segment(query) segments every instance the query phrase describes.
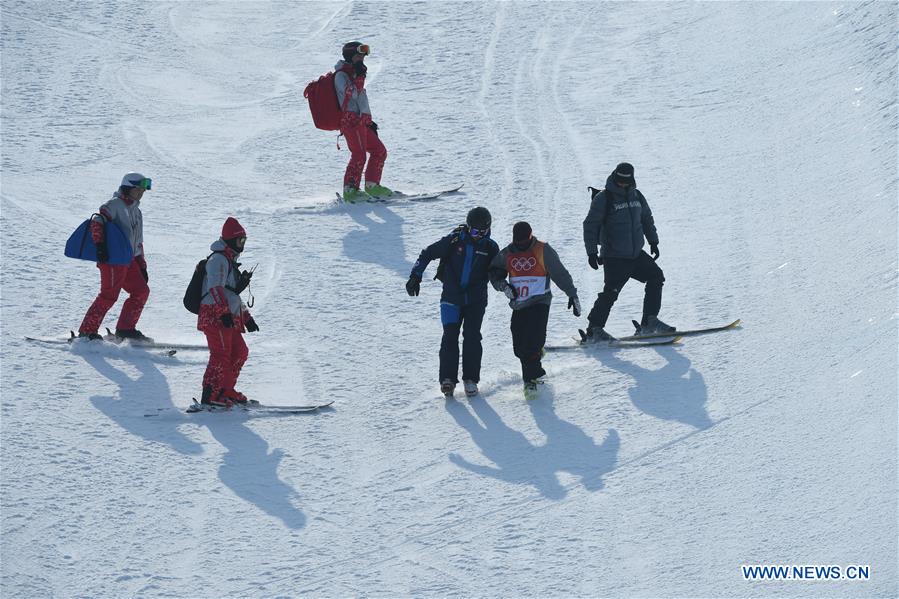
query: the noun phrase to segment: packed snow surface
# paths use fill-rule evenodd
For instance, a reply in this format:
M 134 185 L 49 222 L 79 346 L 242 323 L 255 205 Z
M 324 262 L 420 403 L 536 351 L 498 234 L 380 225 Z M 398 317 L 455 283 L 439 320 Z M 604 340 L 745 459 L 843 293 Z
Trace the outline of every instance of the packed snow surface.
M 897 6 L 895 2 L 585 3 L 493 2 L 43 2 L 2 0 L 2 431 L 2 595 L 6 597 L 245 596 L 897 596 Z M 480 397 L 445 401 L 438 392 L 439 283 L 426 276 L 419 298 L 407 297 L 403 285 L 420 250 L 451 230 L 477 204 L 491 209 L 497 243 L 509 243 L 513 222 L 525 220 L 560 253 L 588 311 L 603 281 L 587 264 L 580 226 L 589 206 L 588 184 L 600 188 L 616 163 L 633 162 L 637 181 L 655 214 L 665 277 L 663 320 L 687 329 L 744 319 L 740 330 L 694 338 L 672 347 L 548 354 L 548 379 L 537 401 L 524 401 L 504 297 L 492 292 L 483 328 L 484 352 Z M 260 332 L 246 336 L 251 352 L 238 388 L 265 404 L 335 403 L 312 415 L 184 414 L 200 387 L 206 353 L 26 343 L 25 335 L 62 338 L 78 326 L 99 285 L 95 266 L 61 256 L 66 237 L 111 195 L 123 174 L 134 169 L 154 179 L 142 203 L 151 295 L 138 328 L 161 341 L 204 342 L 180 300 L 192 270 L 231 214 L 249 231 L 244 265 L 258 264 L 252 287 Z M 427 204 L 335 206 L 348 154 L 344 141 L 314 128 L 302 92 L 307 82 L 328 71 L 352 38 L 371 44 L 367 90 L 388 154 L 383 183 L 411 194 L 465 184 L 461 193 Z M 747 581 L 740 566 L 756 564 L 870 566 L 869 580 Z M 613 309 L 609 331 L 624 336 L 641 312 L 642 288 L 632 280 Z M 566 342 L 582 326 L 557 289 L 548 330 L 550 342 Z M 104 322 L 114 327 L 122 299 Z

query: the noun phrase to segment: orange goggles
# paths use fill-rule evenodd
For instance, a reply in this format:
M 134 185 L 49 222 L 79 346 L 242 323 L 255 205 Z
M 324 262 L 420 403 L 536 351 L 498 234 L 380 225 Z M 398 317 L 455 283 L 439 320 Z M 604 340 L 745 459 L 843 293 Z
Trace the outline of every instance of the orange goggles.
M 370 46 L 367 44 L 359 44 L 355 49 L 355 53 L 357 54 L 361 54 L 367 56 L 370 54 Z

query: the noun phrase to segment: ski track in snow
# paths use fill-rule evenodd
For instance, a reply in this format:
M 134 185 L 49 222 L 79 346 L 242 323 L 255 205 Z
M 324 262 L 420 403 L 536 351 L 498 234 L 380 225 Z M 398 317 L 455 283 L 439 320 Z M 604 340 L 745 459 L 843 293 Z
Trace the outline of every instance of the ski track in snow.
M 535 596 L 897 595 L 896 237 L 895 3 L 598 4 L 520 3 L 95 3 L 82 6 L 8 1 L 3 6 L 1 322 L 9 340 L 2 357 L 2 596 L 476 595 Z M 505 246 L 514 222 L 525 218 L 557 251 L 574 278 L 586 313 L 603 283 L 584 258 L 581 223 L 590 203 L 586 186 L 602 187 L 612 166 L 631 160 L 659 227 L 666 284 L 662 318 L 686 326 L 744 320 L 741 330 L 687 339 L 681 346 L 547 355 L 548 382 L 537 401 L 524 402 L 503 297 L 493 292 L 485 319 L 481 397 L 445 402 L 436 389 L 440 290 L 430 265 L 419 298 L 409 298 L 402 287 L 419 250 L 454 228 L 476 204 L 492 210 L 494 239 Z M 206 354 L 183 350 L 171 358 L 133 348 L 29 344 L 22 336 L 66 336 L 95 296 L 98 276 L 92 264 L 62 259 L 63 240 L 110 195 L 120 174 L 135 168 L 155 179 L 142 204 L 152 292 L 139 328 L 165 341 L 198 343 L 202 338 L 180 300 L 195 262 L 207 255 L 226 215 L 237 215 L 249 233 L 243 268 L 258 264 L 251 289 L 260 332 L 246 337 L 251 352 L 239 386 L 260 402 L 285 405 L 335 400 L 333 408 L 309 415 L 183 414 L 200 385 Z M 389 155 L 383 182 L 410 194 L 464 183 L 462 192 L 432 203 L 341 206 L 333 202 L 349 152 L 334 147 L 336 135 L 313 129 L 301 89 L 334 66 L 340 45 L 351 38 L 372 44 L 367 87 Z M 745 582 L 738 566 L 755 563 L 872 564 L 868 582 Z M 612 312 L 611 332 L 626 335 L 643 302 L 639 284 L 629 283 Z M 565 310 L 565 296 L 555 288 L 547 342 L 569 339 L 584 322 Z M 113 328 L 122 300 L 103 323 Z

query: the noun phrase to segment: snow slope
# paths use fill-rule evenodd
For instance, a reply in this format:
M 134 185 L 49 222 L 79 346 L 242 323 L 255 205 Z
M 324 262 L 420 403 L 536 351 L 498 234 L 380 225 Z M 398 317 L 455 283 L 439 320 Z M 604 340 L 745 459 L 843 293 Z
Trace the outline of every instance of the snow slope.
M 889 2 L 727 3 L 438 3 L 36 2 L 2 1 L 0 306 L 6 345 L 0 361 L 3 597 L 460 595 L 473 596 L 897 596 L 897 4 Z M 492 295 L 484 326 L 482 397 L 446 402 L 436 393 L 439 284 L 425 279 L 420 298 L 407 298 L 402 285 L 420 249 L 449 231 L 475 204 L 489 207 L 501 246 L 521 218 L 560 252 L 588 306 L 601 288 L 601 277 L 586 265 L 581 234 L 589 194 L 622 159 L 631 161 L 658 223 L 666 282 L 662 319 L 681 326 L 714 325 L 743 317 L 742 331 L 690 339 L 680 347 L 550 355 L 542 398 L 524 403 L 502 295 Z M 334 409 L 310 416 L 183 415 L 199 388 L 206 355 L 185 351 L 172 358 L 119 348 L 38 346 L 23 335 L 61 336 L 78 325 L 98 286 L 94 266 L 61 257 L 64 240 L 110 193 L 128 170 L 139 170 L 155 180 L 142 205 L 152 294 L 139 328 L 169 341 L 202 341 L 180 300 L 190 272 L 231 214 L 249 230 L 245 264 L 259 264 L 253 283 L 260 333 L 248 336 L 251 353 L 240 382 L 246 394 L 276 405 L 335 399 Z M 389 154 L 384 183 L 409 192 L 465 183 L 464 193 L 436 204 L 333 207 L 348 152 L 334 148 L 335 136 L 314 129 L 301 93 L 306 82 L 329 70 L 349 38 L 372 44 L 367 88 Z M 745 581 L 742 564 L 870 564 L 868 581 Z M 641 287 L 633 281 L 622 293 L 608 327 L 626 335 L 642 304 Z M 558 292 L 549 323 L 549 339 L 563 341 L 586 321 L 573 319 Z

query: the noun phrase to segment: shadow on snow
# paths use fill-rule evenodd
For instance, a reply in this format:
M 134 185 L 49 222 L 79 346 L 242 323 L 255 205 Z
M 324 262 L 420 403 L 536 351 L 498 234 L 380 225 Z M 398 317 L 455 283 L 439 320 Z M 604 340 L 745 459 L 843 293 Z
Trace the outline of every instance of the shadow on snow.
M 661 346 L 653 349 L 667 361 L 667 365 L 655 370 L 642 367 L 620 358 L 617 351 L 591 352 L 593 357 L 607 367 L 613 369 L 634 379 L 635 383 L 628 391 L 631 401 L 635 407 L 645 414 L 665 420 L 673 420 L 701 429 L 708 428 L 714 424 L 705 407 L 708 397 L 708 391 L 703 377 L 677 348 Z
M 344 238 L 344 254 L 350 259 L 365 264 L 378 264 L 399 274 L 405 280 L 413 265 L 407 262 L 405 256 L 403 229 L 404 220 L 389 208 L 375 204 L 350 205 L 347 211 L 354 221 L 367 229 L 366 231 L 356 229 L 348 232 Z
M 277 471 L 284 453 L 280 450 L 269 451 L 267 442 L 245 425 L 247 417 L 240 414 L 200 414 L 189 417 L 182 414 L 173 404 L 168 383 L 164 375 L 150 360 L 134 359 L 132 363 L 141 372 L 140 376 L 134 379 L 108 362 L 110 357 L 93 353 L 78 354 L 98 372 L 119 386 L 119 400 L 112 396 L 95 396 L 90 399 L 94 406 L 124 429 L 135 435 L 154 442 L 167 444 L 180 453 L 188 455 L 200 455 L 203 451 L 202 445 L 190 439 L 178 430 L 181 425 L 188 423 L 205 425 L 213 436 L 227 451 L 224 455 L 218 473 L 221 482 L 242 499 L 257 506 L 262 511 L 280 520 L 288 527 L 294 529 L 304 528 L 306 521 L 306 515 L 293 504 L 299 494 L 279 478 Z M 172 419 L 155 419 L 151 421 L 135 416 L 135 403 L 150 397 L 158 407 L 171 408 L 179 417 Z
M 447 402 L 446 409 L 459 425 L 466 429 L 485 457 L 494 463 L 496 467 L 474 464 L 453 452 L 448 458 L 457 465 L 478 474 L 521 485 L 533 485 L 541 495 L 549 499 L 559 500 L 565 497 L 568 490 L 559 482 L 556 472 L 566 471 L 578 477 L 586 490 L 593 491 L 603 488 L 602 476 L 615 468 L 620 445 L 619 435 L 616 430 L 610 428 L 606 438 L 600 446 L 579 427 L 558 417 L 554 409 L 551 389 L 544 388 L 539 399 L 527 403 L 538 427 L 546 437 L 544 445 L 534 445 L 520 432 L 508 427 L 483 397 L 476 397 L 466 404 L 454 401 Z

